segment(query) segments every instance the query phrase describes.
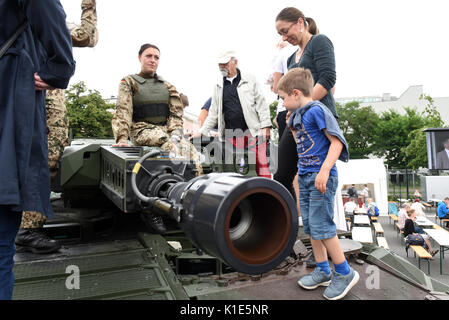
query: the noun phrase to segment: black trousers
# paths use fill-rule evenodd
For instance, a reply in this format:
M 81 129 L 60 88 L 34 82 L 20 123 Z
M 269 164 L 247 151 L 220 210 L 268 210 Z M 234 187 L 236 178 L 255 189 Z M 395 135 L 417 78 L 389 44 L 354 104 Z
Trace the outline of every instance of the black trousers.
M 284 131 L 286 127 L 286 118 L 287 110 L 286 110 L 278 113 L 276 120 L 277 120 L 278 127 L 279 137 L 282 137 Z
M 279 182 L 287 188 L 295 200 L 297 200 L 295 191 L 293 187 L 293 180 L 298 172 L 297 166 L 298 160 L 297 151 L 297 147 L 292 133 L 290 129 L 286 128 L 285 119 L 285 115 L 287 112 L 285 111 L 283 120 L 278 119 L 282 112 L 279 113 L 277 119 L 279 126 L 279 130 L 281 130 L 281 121 L 284 126 L 283 132 L 280 139 L 278 153 L 278 165 L 277 170 L 273 177 L 277 181 Z

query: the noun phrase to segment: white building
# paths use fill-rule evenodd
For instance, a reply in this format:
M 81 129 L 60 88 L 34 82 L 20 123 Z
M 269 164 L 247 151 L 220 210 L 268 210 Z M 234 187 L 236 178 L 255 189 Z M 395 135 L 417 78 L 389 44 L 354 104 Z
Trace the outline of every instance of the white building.
M 427 100 L 420 98 L 423 93 L 423 85 L 418 85 L 414 86 L 411 86 L 403 93 L 398 97 L 391 96 L 388 92 L 380 96 L 373 96 L 341 98 L 335 100 L 341 104 L 353 101 L 358 101 L 362 107 L 365 106 L 372 106 L 374 110 L 378 113 L 393 109 L 402 114 L 405 114 L 404 107 L 416 108 L 419 112 L 423 111 L 427 105 Z M 449 97 L 432 97 L 435 106 L 440 113 L 445 124 L 449 124 Z

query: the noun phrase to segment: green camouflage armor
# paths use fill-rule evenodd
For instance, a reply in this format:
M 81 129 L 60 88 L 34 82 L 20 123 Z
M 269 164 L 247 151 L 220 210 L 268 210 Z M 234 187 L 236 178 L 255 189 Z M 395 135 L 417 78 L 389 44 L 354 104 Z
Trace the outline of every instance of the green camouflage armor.
M 57 89 L 47 91 L 46 98 L 47 123 L 49 159 L 48 162 L 52 181 L 55 178 L 58 170 L 57 166 L 64 149 L 69 143 L 68 133 L 69 129 L 69 123 L 65 101 L 64 90 Z M 77 25 L 69 23 L 67 24 L 72 36 L 72 43 L 73 47 L 93 47 L 97 44 L 98 38 L 96 4 L 96 0 L 83 0 L 81 4 L 82 11 L 81 18 L 81 25 Z M 24 212 L 22 219 L 21 228 L 39 228 L 43 226 L 46 220 L 45 216 L 38 212 Z
M 143 121 L 133 122 L 133 98 L 137 93 L 140 84 L 131 76 L 126 76 L 120 83 L 117 103 L 116 112 L 112 120 L 112 127 L 115 139 L 118 144 L 122 143 L 127 144 L 129 138 L 135 146 L 148 146 L 161 147 L 161 149 L 172 152 L 177 156 L 195 161 L 199 176 L 203 173 L 199 155 L 194 146 L 183 138 L 183 107 L 180 96 L 175 87 L 167 81 L 164 81 L 169 93 L 169 116 L 165 125 L 157 124 L 153 124 Z M 181 141 L 176 142 L 171 139 L 172 134 L 177 134 Z

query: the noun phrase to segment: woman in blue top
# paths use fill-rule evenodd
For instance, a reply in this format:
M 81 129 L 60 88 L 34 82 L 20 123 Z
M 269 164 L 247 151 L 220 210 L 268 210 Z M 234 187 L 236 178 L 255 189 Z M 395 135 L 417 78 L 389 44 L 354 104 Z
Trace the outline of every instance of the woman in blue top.
M 319 100 L 331 111 L 335 118 L 338 118 L 335 101 L 332 92 L 334 86 L 336 81 L 335 60 L 334 49 L 331 41 L 324 35 L 318 33 L 318 29 L 315 21 L 311 18 L 306 18 L 300 10 L 292 7 L 287 7 L 280 12 L 276 18 L 276 28 L 282 39 L 287 41 L 294 46 L 299 46 L 299 48 L 288 60 L 287 64 L 289 69 L 300 67 L 311 70 L 315 83 L 312 95 L 313 100 Z M 284 185 L 290 192 L 295 200 L 296 196 L 293 186 L 293 181 L 298 169 L 297 168 L 298 159 L 295 141 L 290 130 L 285 130 L 280 140 L 278 154 L 281 155 L 278 160 L 278 170 L 274 175 L 274 179 Z M 289 114 L 286 115 L 288 120 Z

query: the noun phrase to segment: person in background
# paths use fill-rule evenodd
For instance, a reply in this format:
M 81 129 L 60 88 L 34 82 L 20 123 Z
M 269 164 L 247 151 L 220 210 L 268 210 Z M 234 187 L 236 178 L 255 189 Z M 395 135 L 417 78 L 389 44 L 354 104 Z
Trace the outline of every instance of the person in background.
M 418 189 L 415 189 L 414 194 L 413 194 L 415 198 L 420 200 L 422 199 L 422 195 L 420 193 Z
M 279 50 L 278 54 L 273 64 L 273 76 L 272 74 L 273 82 L 271 88 L 272 92 L 276 94 L 278 93 L 277 88 L 278 83 L 282 76 L 288 72 L 287 60 L 296 49 L 285 40 L 280 40 L 277 46 Z M 278 99 L 278 104 L 276 112 L 276 116 L 275 121 L 278 127 L 279 133 L 279 137 L 281 137 L 286 127 L 286 117 L 287 111 L 283 105 L 282 99 Z
M 210 97 L 204 104 L 201 109 L 198 119 L 199 126 L 202 127 L 208 115 L 212 100 L 212 97 Z
M 426 219 L 426 216 L 424 212 L 425 207 L 424 206 L 420 201 L 418 198 L 417 199 L 416 198 L 412 204 L 411 204 L 410 208 L 414 210 L 417 217 L 418 216 L 425 217 Z
M 352 184 L 350 188 L 349 188 L 347 192 L 350 198 L 354 200 L 356 203 L 358 198 L 358 193 L 356 187 L 355 189 L 355 184 Z
M 437 214 L 440 220 L 441 219 L 449 219 L 449 197 L 446 197 L 444 200 L 439 203 L 437 210 Z M 449 227 L 449 223 L 446 223 L 446 227 Z
M 410 204 L 406 203 L 404 203 L 398 213 L 398 221 L 399 229 L 401 230 L 403 229 L 405 224 L 405 220 L 408 218 L 407 214 L 410 209 Z
M 435 169 L 449 169 L 449 138 L 443 142 L 443 147 L 445 148 L 441 151 L 437 153 L 436 158 L 436 165 Z
M 421 237 L 424 243 L 427 245 L 428 251 L 433 257 L 439 250 L 434 251 L 432 247 L 430 239 L 428 235 L 423 232 L 424 233 L 417 233 L 415 227 L 414 222 L 416 219 L 416 214 L 414 210 L 410 209 L 407 213 L 407 218 L 405 222 L 403 230 L 404 234 L 404 238 L 406 239 L 406 244 L 409 236 L 412 235 Z
M 351 223 L 353 224 L 354 217 L 354 213 L 357 207 L 358 207 L 353 198 L 350 198 L 350 200 L 346 202 L 344 206 L 345 216 L 346 217 L 350 218 Z
M 202 107 L 199 115 L 198 118 L 199 127 L 202 127 L 208 115 L 209 111 L 212 101 L 212 97 L 210 97 L 204 104 Z M 218 135 L 214 132 L 218 130 L 218 124 L 216 124 L 211 131 L 211 136 L 216 136 Z
M 362 197 L 362 201 L 366 208 L 368 204 L 368 202 L 367 201 L 369 197 L 370 199 L 370 192 L 368 187 L 367 184 L 364 184 L 364 187 L 361 193 Z
M 367 213 L 368 217 L 377 216 L 379 215 L 379 210 L 377 206 L 377 205 L 372 198 L 367 198 Z
M 14 282 L 13 268 L 15 251 L 15 240 L 20 224 L 23 211 L 37 211 L 48 217 L 53 217 L 53 212 L 50 201 L 50 177 L 48 165 L 48 153 L 45 102 L 45 92 L 55 88 L 66 89 L 75 69 L 75 63 L 72 52 L 71 36 L 65 21 L 66 15 L 60 2 L 56 0 L 11 0 L 0 2 L 0 47 L 4 53 L 0 58 L 0 161 L 1 165 L 0 180 L 0 300 L 8 300 L 12 298 Z
M 224 51 L 219 54 L 218 61 L 218 66 L 221 76 L 214 88 L 211 104 L 208 115 L 203 125 L 198 132 L 191 138 L 195 138 L 201 135 L 210 136 L 210 132 L 218 123 L 218 135 L 221 140 L 226 140 L 238 148 L 255 149 L 256 165 L 257 175 L 262 177 L 271 178 L 271 174 L 269 170 L 269 165 L 266 152 L 270 138 L 271 122 L 269 108 L 259 84 L 253 75 L 243 71 L 238 68 L 238 60 L 234 51 Z
M 189 106 L 189 102 L 188 98 L 185 94 L 181 93 L 180 92 L 180 96 L 182 104 L 184 109 Z

